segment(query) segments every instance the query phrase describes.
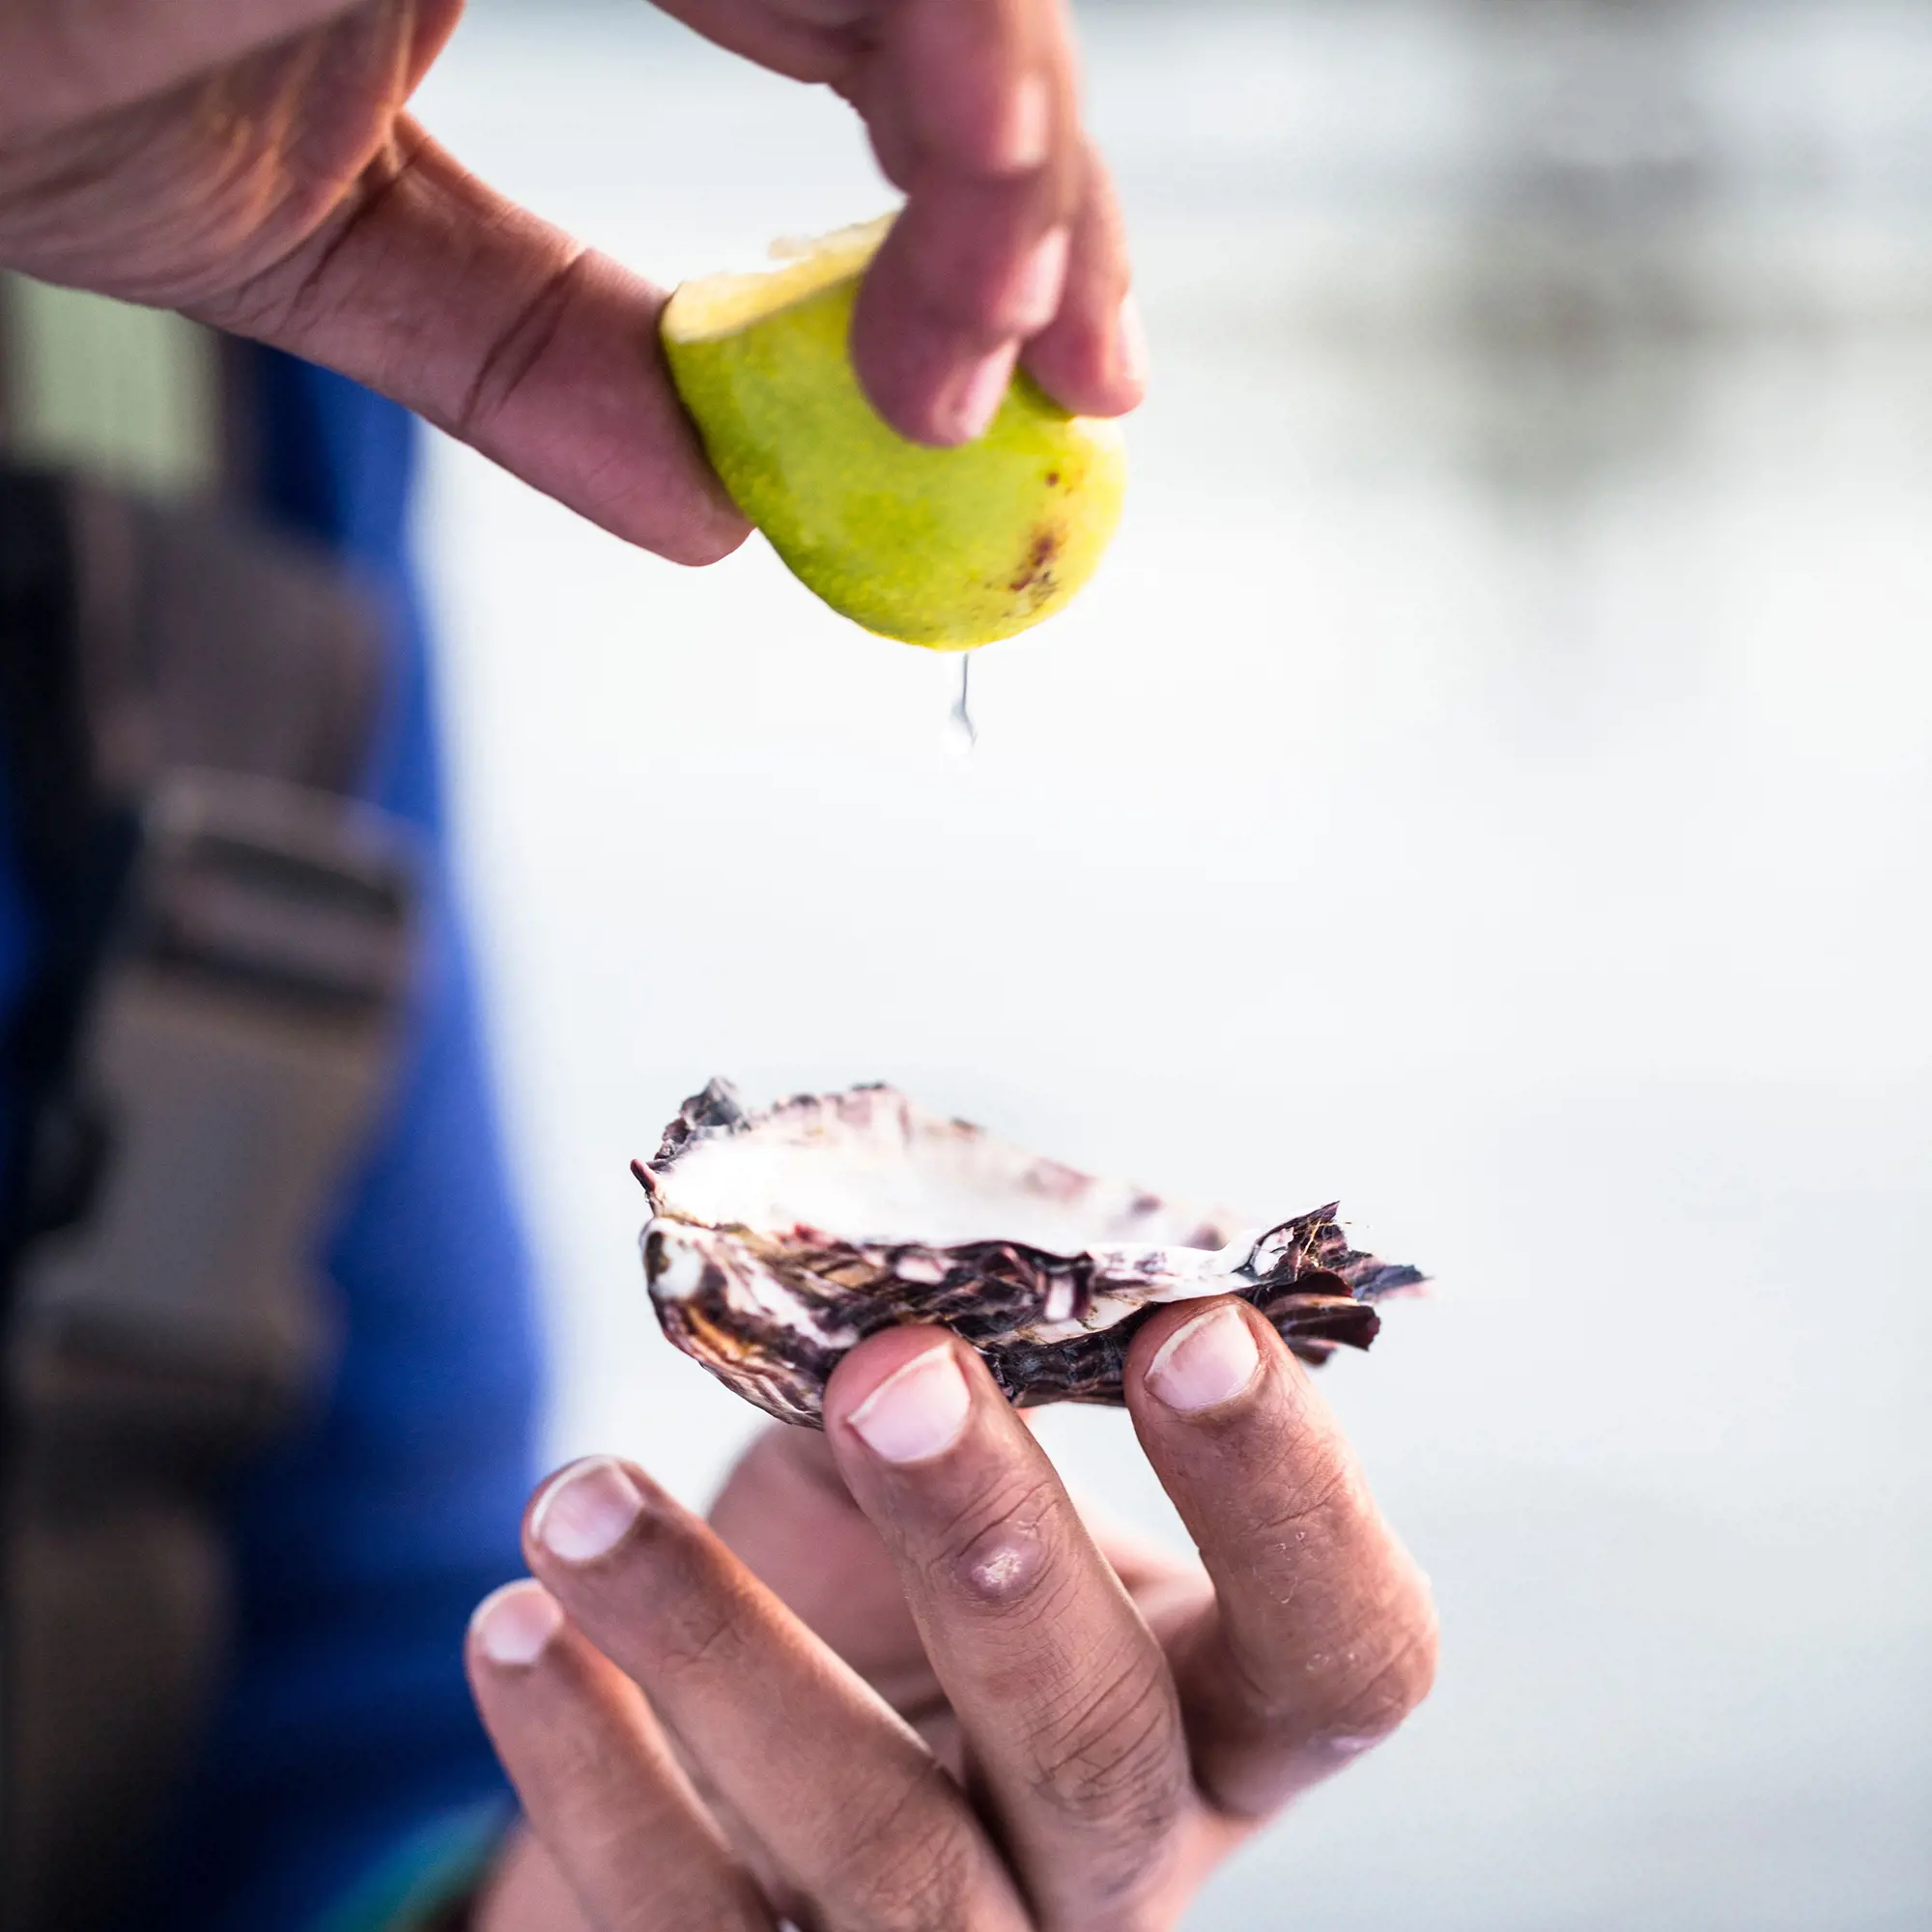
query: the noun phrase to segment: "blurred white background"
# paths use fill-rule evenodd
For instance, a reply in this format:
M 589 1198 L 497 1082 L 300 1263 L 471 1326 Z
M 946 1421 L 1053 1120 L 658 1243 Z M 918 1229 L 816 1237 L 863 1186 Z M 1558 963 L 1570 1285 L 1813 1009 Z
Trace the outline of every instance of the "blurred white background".
M 1126 527 L 1099 582 L 1068 616 L 975 660 L 976 756 L 944 749 L 952 663 L 863 637 L 813 604 L 758 544 L 704 574 L 630 554 L 454 447 L 437 449 L 428 516 L 470 880 L 557 1350 L 554 1447 L 629 1451 L 699 1500 L 756 1420 L 657 1337 L 634 1254 L 641 1203 L 626 1171 L 688 1091 L 724 1072 L 753 1096 L 881 1077 L 1066 1158 L 1280 1215 L 1335 1196 L 1381 1252 L 1435 1270 L 1440 1298 L 1394 1311 L 1374 1355 L 1326 1372 L 1385 1504 L 1435 1577 L 1447 1633 L 1441 1687 L 1415 1724 L 1235 1861 L 1192 1924 L 1445 1932 L 1869 1932 L 1932 1924 L 1928 1307 L 1932 1184 L 1932 10 L 1913 5 L 1219 0 L 1085 10 L 1093 115 L 1122 173 L 1157 364 Z M 889 199 L 839 103 L 750 71 L 640 7 L 482 5 L 423 97 L 427 121 L 494 181 L 667 283 L 877 210 Z M 1155 1527 L 1167 1522 L 1118 1414 L 1065 1413 L 1048 1431 L 1073 1479 Z

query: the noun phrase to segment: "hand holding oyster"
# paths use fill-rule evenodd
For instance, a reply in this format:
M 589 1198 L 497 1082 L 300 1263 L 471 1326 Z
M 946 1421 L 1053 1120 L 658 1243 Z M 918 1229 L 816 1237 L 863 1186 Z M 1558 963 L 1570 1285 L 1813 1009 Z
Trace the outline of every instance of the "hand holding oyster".
M 1009 1400 L 1023 1406 L 1063 1400 L 1121 1405 L 1126 1350 L 1140 1321 L 1159 1303 L 1232 1293 L 1254 1304 L 1303 1360 L 1321 1361 L 1339 1345 L 1366 1349 L 1379 1328 L 1378 1300 L 1421 1288 L 1424 1275 L 1351 1248 L 1329 1205 L 1260 1230 L 1030 1154 L 968 1123 L 937 1116 L 883 1085 L 794 1098 L 749 1112 L 726 1082 L 714 1081 L 670 1122 L 655 1158 L 633 1165 L 653 1208 L 641 1237 L 647 1282 L 667 1336 L 745 1399 L 782 1420 L 819 1425 L 825 1382 L 842 1356 L 867 1336 L 894 1324 L 939 1323 L 976 1349 Z

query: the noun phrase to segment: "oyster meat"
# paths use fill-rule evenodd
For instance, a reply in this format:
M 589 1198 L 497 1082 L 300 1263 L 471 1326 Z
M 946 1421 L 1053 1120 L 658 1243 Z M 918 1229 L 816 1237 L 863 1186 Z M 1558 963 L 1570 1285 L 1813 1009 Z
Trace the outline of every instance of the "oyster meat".
M 842 1355 L 866 1336 L 894 1323 L 943 1322 L 978 1350 L 1008 1397 L 1022 1406 L 1065 1400 L 1120 1405 L 1124 1358 L 1134 1329 L 1156 1303 L 1226 1293 L 1241 1294 L 1269 1320 L 1298 1356 L 1318 1362 L 1339 1346 L 1367 1348 L 1378 1330 L 1378 1300 L 1420 1288 L 1424 1275 L 1351 1248 L 1330 1205 L 1261 1230 L 1031 1154 L 969 1123 L 937 1116 L 883 1085 L 794 1098 L 748 1112 L 729 1084 L 718 1080 L 684 1104 L 653 1159 L 633 1164 L 652 1208 L 641 1240 L 648 1288 L 667 1336 L 752 1404 L 783 1420 L 819 1425 L 824 1383 Z

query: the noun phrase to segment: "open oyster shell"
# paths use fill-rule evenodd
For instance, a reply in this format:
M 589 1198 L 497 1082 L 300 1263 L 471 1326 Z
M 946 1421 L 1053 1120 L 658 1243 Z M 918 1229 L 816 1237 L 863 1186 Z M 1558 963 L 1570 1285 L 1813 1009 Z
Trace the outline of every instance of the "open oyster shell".
M 640 1237 L 648 1285 L 666 1334 L 736 1392 L 776 1417 L 818 1426 L 825 1381 L 841 1356 L 868 1334 L 893 1323 L 943 1322 L 977 1349 L 1009 1397 L 1021 1406 L 1068 1400 L 1120 1405 L 1124 1355 L 1138 1322 L 1155 1303 L 1234 1293 L 1257 1306 L 1303 1359 L 1321 1361 L 1338 1345 L 1367 1349 L 1380 1325 L 1374 1302 L 1422 1286 L 1423 1274 L 1351 1249 L 1329 1205 L 1262 1231 L 1032 1155 L 968 1123 L 938 1117 L 883 1085 L 793 1098 L 749 1113 L 726 1082 L 714 1081 L 671 1121 L 656 1157 L 633 1164 L 653 1210 Z

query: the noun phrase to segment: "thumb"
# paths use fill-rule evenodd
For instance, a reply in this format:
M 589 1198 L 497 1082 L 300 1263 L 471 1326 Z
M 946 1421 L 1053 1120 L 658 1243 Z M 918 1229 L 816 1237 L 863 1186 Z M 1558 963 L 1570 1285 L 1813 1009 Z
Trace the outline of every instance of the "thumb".
M 328 366 L 395 399 L 614 534 L 684 564 L 711 563 L 733 551 L 750 529 L 708 463 L 671 384 L 657 336 L 666 293 L 520 208 L 474 178 L 408 118 L 330 219 L 274 266 L 192 310 L 199 319 Z

